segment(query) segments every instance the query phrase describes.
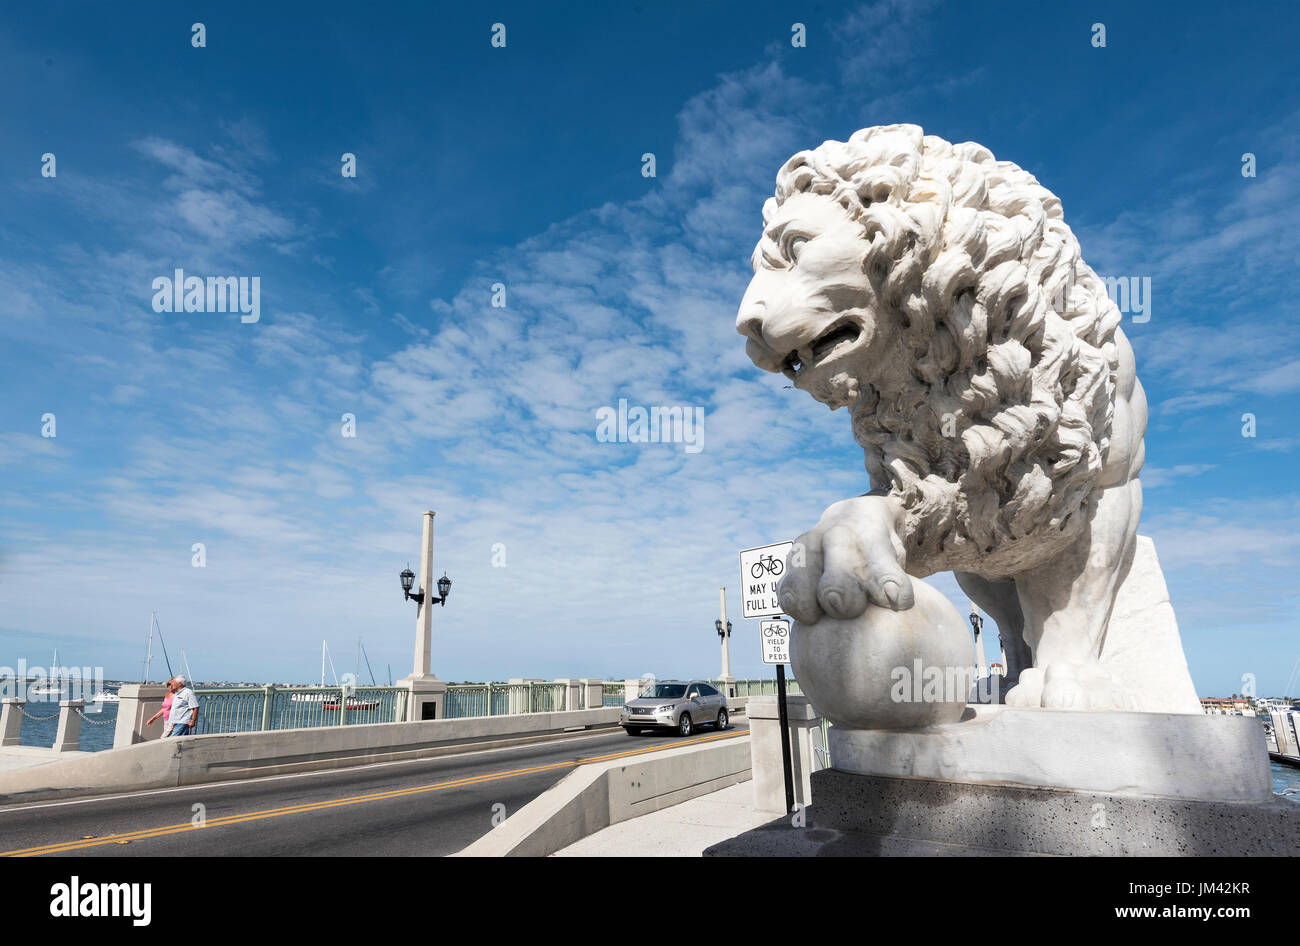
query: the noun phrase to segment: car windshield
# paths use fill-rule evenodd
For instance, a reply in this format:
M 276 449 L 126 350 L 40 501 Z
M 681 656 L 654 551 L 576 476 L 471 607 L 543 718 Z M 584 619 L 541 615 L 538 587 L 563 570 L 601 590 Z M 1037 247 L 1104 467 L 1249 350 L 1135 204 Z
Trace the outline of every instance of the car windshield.
M 642 698 L 680 698 L 684 695 L 686 687 L 684 684 L 655 684 L 646 687 L 642 692 Z

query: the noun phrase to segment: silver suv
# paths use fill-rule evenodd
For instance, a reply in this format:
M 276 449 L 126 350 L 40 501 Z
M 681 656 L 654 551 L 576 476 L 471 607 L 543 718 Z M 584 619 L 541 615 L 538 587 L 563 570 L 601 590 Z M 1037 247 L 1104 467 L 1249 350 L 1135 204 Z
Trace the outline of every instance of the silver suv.
M 720 731 L 729 727 L 728 709 L 725 695 L 708 683 L 701 681 L 665 681 L 646 685 L 638 698 L 625 705 L 620 716 L 620 724 L 629 735 L 639 735 L 642 730 L 674 730 L 681 736 L 690 735 L 700 724 L 710 724 Z

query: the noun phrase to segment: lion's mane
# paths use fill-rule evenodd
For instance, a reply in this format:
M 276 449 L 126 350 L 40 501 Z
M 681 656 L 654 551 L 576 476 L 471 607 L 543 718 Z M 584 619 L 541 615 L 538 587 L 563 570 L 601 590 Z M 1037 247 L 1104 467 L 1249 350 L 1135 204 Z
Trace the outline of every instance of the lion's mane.
M 1069 542 L 1086 526 L 1080 510 L 1098 478 L 1108 447 L 1116 386 L 1115 332 L 1121 318 L 1101 279 L 1081 260 L 1078 242 L 1064 221 L 1060 201 L 1027 172 L 975 143 L 951 144 L 910 124 L 865 128 L 845 142 L 831 141 L 792 156 L 778 174 L 775 196 L 765 208 L 765 219 L 789 196 L 803 191 L 832 197 L 861 224 L 867 248 L 864 263 L 875 298 L 866 301 L 879 318 L 897 318 L 911 351 L 910 380 L 898 391 L 881 391 L 860 377 L 852 424 L 874 486 L 899 495 L 907 512 L 905 536 L 910 567 L 977 568 L 991 561 L 1036 558 L 1034 537 Z

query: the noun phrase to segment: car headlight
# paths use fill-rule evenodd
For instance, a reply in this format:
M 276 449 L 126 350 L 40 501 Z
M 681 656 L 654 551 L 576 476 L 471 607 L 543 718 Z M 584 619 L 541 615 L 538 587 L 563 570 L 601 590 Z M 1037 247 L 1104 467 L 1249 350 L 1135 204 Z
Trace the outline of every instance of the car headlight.
M 630 706 L 625 704 L 623 707 L 623 712 L 627 714 L 631 713 L 632 709 Z
M 672 712 L 675 706 L 671 705 L 666 705 L 658 708 L 656 713 L 663 714 L 667 714 Z

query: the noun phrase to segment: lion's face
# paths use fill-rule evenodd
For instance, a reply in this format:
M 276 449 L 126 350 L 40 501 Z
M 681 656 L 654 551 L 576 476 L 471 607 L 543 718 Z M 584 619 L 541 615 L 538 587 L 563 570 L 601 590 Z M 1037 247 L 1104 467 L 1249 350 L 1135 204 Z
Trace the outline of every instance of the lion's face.
M 742 300 L 737 317 L 737 330 L 748 339 L 746 352 L 760 369 L 783 372 L 799 388 L 834 409 L 855 401 L 861 380 L 874 382 L 888 367 L 884 360 L 891 343 L 890 320 L 876 311 L 862 260 L 868 247 L 861 227 L 840 204 L 825 196 L 798 193 L 783 203 L 768 222 L 753 257 L 754 276 Z

